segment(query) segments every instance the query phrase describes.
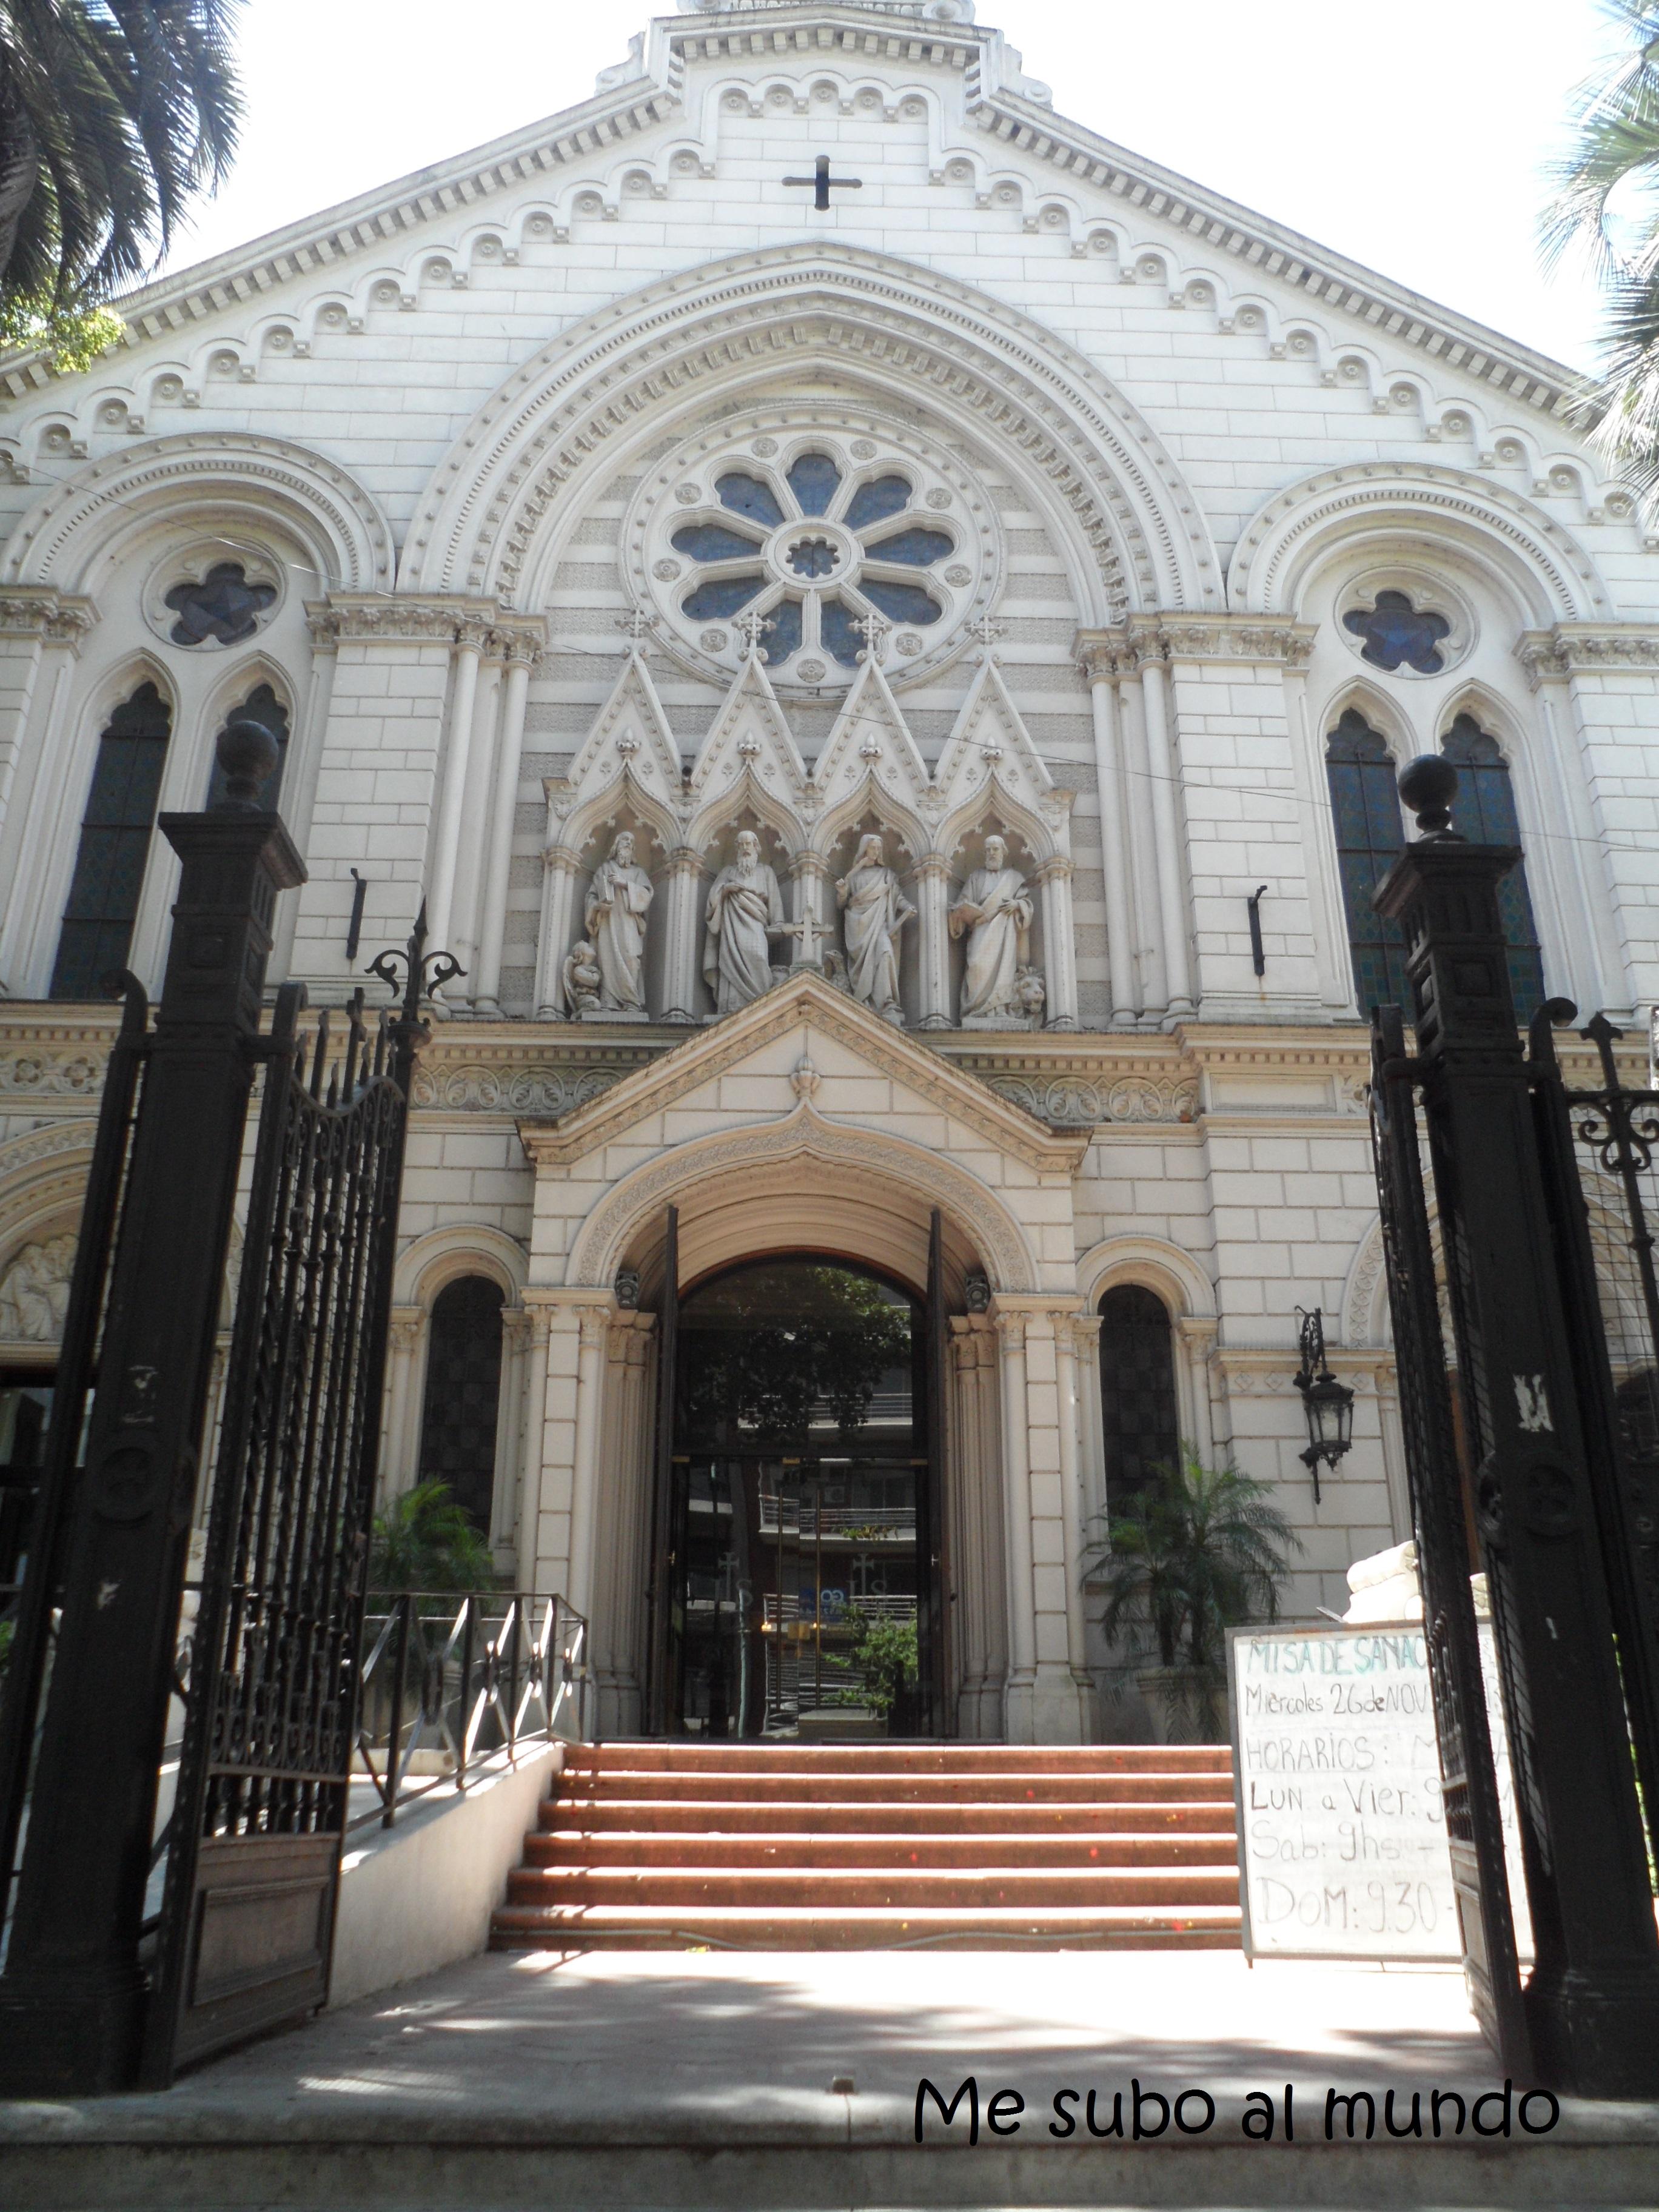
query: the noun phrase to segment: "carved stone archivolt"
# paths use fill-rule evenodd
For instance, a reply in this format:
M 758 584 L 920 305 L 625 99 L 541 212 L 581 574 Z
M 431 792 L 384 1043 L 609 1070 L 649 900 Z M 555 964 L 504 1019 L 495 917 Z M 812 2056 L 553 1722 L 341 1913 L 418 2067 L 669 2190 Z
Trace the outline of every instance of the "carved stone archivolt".
M 1197 1083 L 1133 1076 L 1098 1082 L 1073 1075 L 1050 1077 L 1003 1073 L 986 1077 L 992 1089 L 1053 1127 L 1080 1127 L 1113 1122 L 1187 1124 L 1197 1121 L 1201 1109 Z

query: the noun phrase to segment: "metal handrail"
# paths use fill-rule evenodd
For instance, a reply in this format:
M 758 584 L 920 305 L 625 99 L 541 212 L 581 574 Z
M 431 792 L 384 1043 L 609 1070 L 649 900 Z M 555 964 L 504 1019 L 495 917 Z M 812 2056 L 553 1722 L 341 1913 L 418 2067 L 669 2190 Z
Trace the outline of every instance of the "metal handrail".
M 392 1826 L 398 1810 L 441 1790 L 465 1792 L 470 1778 L 503 1752 L 513 1764 L 526 1744 L 586 1740 L 588 1622 L 561 1595 L 524 1592 L 453 1593 L 407 1591 L 372 1594 L 365 1620 L 366 1647 L 351 1778 L 372 1782 L 377 1803 L 345 1823 L 348 1834 L 374 1820 Z M 436 1759 L 436 1771 L 416 1773 L 416 1757 Z

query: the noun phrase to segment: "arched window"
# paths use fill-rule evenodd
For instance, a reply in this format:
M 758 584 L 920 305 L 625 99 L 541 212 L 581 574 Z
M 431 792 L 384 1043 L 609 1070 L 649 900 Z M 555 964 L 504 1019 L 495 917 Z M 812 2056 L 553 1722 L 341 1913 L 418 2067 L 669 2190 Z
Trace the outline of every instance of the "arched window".
M 1374 1006 L 1396 1003 L 1409 1008 L 1411 1002 L 1400 927 L 1374 912 L 1372 894 L 1404 845 L 1403 822 L 1393 758 L 1382 737 L 1368 725 L 1356 708 L 1346 708 L 1328 738 L 1327 765 L 1347 929 L 1359 1012 L 1366 1015 Z
M 87 1000 L 103 996 L 105 978 L 125 967 L 154 827 L 170 729 L 170 711 L 154 683 L 146 682 L 114 711 L 99 744 L 49 994 L 54 1000 Z
M 431 1310 L 418 1476 L 421 1481 L 441 1480 L 483 1533 L 489 1533 L 492 1506 L 502 1350 L 502 1291 L 487 1278 L 470 1274 L 451 1282 L 437 1295 Z
M 1452 827 L 1472 842 L 1520 846 L 1521 839 L 1509 766 L 1498 743 L 1467 713 L 1458 714 L 1442 742 L 1441 751 L 1459 770 L 1459 787 L 1452 812 Z M 1499 908 L 1509 955 L 1508 963 L 1517 1019 L 1525 1025 L 1544 997 L 1541 957 L 1524 866 L 1522 860 L 1498 887 Z
M 1172 1334 L 1169 1312 L 1154 1292 L 1140 1285 L 1122 1285 L 1106 1291 L 1100 1303 L 1101 1326 L 1099 1352 L 1106 1486 L 1109 1507 L 1115 1510 L 1130 1494 L 1148 1486 L 1160 1464 L 1173 1464 L 1179 1452 Z
M 270 684 L 260 684 L 226 720 L 246 719 L 258 723 L 270 733 L 277 747 L 277 762 L 258 795 L 258 804 L 264 808 L 275 810 L 278 802 L 285 767 L 289 731 L 288 714 Z M 223 799 L 226 779 L 216 757 L 204 804 L 210 808 Z

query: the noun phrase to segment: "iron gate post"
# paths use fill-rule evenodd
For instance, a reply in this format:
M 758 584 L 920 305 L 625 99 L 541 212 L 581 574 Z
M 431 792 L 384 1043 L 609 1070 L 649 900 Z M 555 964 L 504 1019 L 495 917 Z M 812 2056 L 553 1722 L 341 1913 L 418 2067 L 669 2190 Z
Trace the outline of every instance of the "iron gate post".
M 108 1307 L 79 1494 L 66 1554 L 60 1627 L 6 1970 L 0 1980 L 0 2095 L 97 2093 L 130 2085 L 136 2076 L 146 1990 L 139 1950 L 156 1796 L 202 1434 L 276 894 L 307 879 L 303 865 L 279 816 L 252 804 L 276 754 L 264 732 L 263 750 L 240 725 L 220 741 L 228 799 L 208 813 L 161 816 L 160 825 L 183 866 Z
M 1659 2095 L 1659 1949 L 1589 1477 L 1536 1142 L 1524 1050 L 1516 1024 L 1497 888 L 1522 856 L 1515 848 L 1471 845 L 1447 831 L 1455 771 L 1434 758 L 1405 771 L 1400 787 L 1428 835 L 1407 847 L 1376 892 L 1377 912 L 1402 924 L 1449 1288 L 1511 1752 L 1536 1955 L 1525 1999 L 1535 2060 L 1546 2081 L 1586 2094 L 1626 2098 Z

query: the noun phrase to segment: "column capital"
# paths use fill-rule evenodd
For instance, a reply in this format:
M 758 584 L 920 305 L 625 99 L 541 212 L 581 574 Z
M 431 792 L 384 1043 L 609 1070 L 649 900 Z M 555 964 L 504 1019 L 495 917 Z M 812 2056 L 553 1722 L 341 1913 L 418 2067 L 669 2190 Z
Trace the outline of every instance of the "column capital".
M 420 641 L 455 644 L 464 626 L 485 631 L 498 615 L 497 602 L 492 598 L 437 595 L 417 597 L 391 593 L 337 592 L 307 607 L 308 618 L 313 607 L 331 615 L 337 640 L 367 643 Z
M 77 653 L 82 640 L 99 619 L 95 605 L 88 596 L 67 594 L 52 586 L 0 586 L 0 635 L 31 638 L 50 645 L 64 645 Z

